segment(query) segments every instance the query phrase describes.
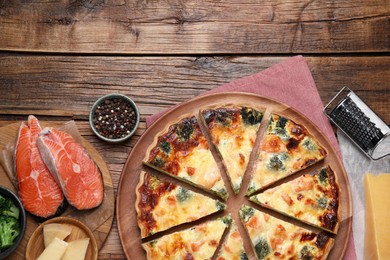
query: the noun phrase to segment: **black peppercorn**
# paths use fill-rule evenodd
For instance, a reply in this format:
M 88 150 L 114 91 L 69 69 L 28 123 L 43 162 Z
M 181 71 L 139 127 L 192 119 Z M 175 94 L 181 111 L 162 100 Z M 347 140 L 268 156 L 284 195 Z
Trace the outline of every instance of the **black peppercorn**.
M 103 102 L 97 106 L 93 119 L 93 123 L 98 133 L 103 136 L 110 139 L 117 139 L 122 138 L 128 135 L 134 128 L 136 124 L 137 120 L 137 116 L 131 104 L 125 100 L 120 98 L 113 98 L 111 99 L 107 99 Z

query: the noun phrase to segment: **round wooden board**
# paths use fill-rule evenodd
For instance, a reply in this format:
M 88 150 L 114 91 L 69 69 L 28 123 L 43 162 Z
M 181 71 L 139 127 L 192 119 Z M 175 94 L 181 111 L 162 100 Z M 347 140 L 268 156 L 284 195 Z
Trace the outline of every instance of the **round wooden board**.
M 278 102 L 256 95 L 244 93 L 221 93 L 198 97 L 182 104 L 167 112 L 145 131 L 133 149 L 128 158 L 122 172 L 118 188 L 117 205 L 117 220 L 120 238 L 125 253 L 128 259 L 145 259 L 146 255 L 141 245 L 142 241 L 137 223 L 137 218 L 135 208 L 135 188 L 139 180 L 139 173 L 144 170 L 165 178 L 164 176 L 148 168 L 142 164 L 146 149 L 153 141 L 156 134 L 166 127 L 166 123 L 174 121 L 184 114 L 193 113 L 197 116 L 200 108 L 217 105 L 235 104 L 262 107 L 266 109 L 263 121 L 259 131 L 259 137 L 264 133 L 270 113 L 279 113 L 306 127 L 311 134 L 315 136 L 328 152 L 328 156 L 322 161 L 300 172 L 299 174 L 310 172 L 329 164 L 336 173 L 340 189 L 340 225 L 338 233 L 335 237 L 334 246 L 329 255 L 329 259 L 342 259 L 348 244 L 352 226 L 352 203 L 348 177 L 342 164 L 330 142 L 314 124 L 303 115 L 292 108 Z M 240 193 L 235 196 L 225 174 L 221 172 L 229 192 L 229 197 L 227 201 L 227 208 L 222 215 L 230 213 L 237 224 L 244 241 L 246 251 L 249 259 L 255 259 L 254 253 L 238 216 L 238 210 L 242 204 L 248 204 L 257 207 L 244 196 L 249 179 L 249 173 L 245 175 Z M 286 220 L 287 218 L 269 210 L 258 207 L 256 208 Z M 307 228 L 314 229 L 302 223 L 287 219 L 289 221 Z M 217 217 L 213 215 L 200 221 L 200 222 Z M 181 226 L 182 229 L 192 224 Z M 290 179 L 297 176 L 293 175 Z
M 79 211 L 69 206 L 61 216 L 66 216 L 78 220 L 87 225 L 94 235 L 96 239 L 98 250 L 102 247 L 111 229 L 114 218 L 115 202 L 115 198 L 112 179 L 105 161 L 92 145 L 88 141 L 81 137 L 80 142 L 84 146 L 99 168 L 102 174 L 104 185 L 104 199 L 102 204 L 98 207 L 94 209 L 85 211 Z M 15 252 L 9 256 L 9 259 L 25 259 L 27 244 L 31 235 L 38 228 L 39 224 L 30 214 L 27 214 L 27 221 L 26 230 L 23 239 Z M 4 149 L 9 143 L 15 143 L 17 135 L 21 122 L 16 122 L 0 128 L 0 151 Z M 4 168 L 0 166 L 0 184 L 16 192 L 18 192 L 10 180 Z M 39 121 L 43 129 L 45 126 L 58 127 L 64 126 L 62 123 L 56 122 L 49 122 Z M 101 217 L 96 217 L 98 215 Z
M 45 224 L 56 223 L 66 225 L 71 227 L 71 234 L 63 240 L 67 242 L 73 241 L 78 239 L 89 238 L 89 242 L 87 251 L 84 259 L 93 260 L 97 259 L 98 251 L 97 243 L 96 239 L 90 229 L 86 225 L 79 221 L 75 219 L 66 217 L 55 217 L 57 218 L 50 219 L 41 224 L 34 232 L 31 236 L 28 243 L 26 251 L 26 260 L 36 260 L 45 249 L 43 228 Z

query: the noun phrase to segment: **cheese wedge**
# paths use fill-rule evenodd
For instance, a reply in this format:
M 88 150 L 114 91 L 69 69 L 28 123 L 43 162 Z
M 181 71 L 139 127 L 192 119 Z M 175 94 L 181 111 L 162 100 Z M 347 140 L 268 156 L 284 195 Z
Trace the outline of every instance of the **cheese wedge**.
M 68 243 L 56 237 L 55 237 L 51 243 L 45 249 L 37 259 L 38 260 L 60 260 L 64 254 L 68 246 Z
M 64 224 L 54 223 L 51 223 L 44 225 L 43 230 L 44 236 L 44 240 L 45 248 L 52 242 L 55 237 L 59 238 L 59 239 L 63 240 L 71 233 L 72 227 L 68 225 Z
M 365 174 L 365 198 L 366 202 L 365 225 L 365 255 L 364 259 L 390 259 L 390 221 L 389 223 L 390 215 L 390 207 L 387 205 L 390 197 L 390 173 L 387 174 L 381 174 L 377 176 L 370 174 Z
M 62 260 L 84 260 L 88 248 L 89 242 L 89 238 L 83 238 L 85 239 L 80 239 L 69 242 L 66 250 L 64 256 L 63 254 Z

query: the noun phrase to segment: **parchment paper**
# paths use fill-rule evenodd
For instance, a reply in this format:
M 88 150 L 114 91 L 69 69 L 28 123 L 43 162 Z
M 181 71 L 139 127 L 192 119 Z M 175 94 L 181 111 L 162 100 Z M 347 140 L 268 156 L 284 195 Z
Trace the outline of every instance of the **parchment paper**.
M 372 160 L 368 157 L 346 137 L 342 131 L 338 130 L 337 133 L 339 143 L 345 168 L 349 178 L 353 204 L 353 222 L 352 226 L 356 250 L 357 260 L 363 260 L 364 254 L 365 217 L 365 203 L 364 180 L 365 174 L 369 172 L 376 175 L 380 173 L 390 172 L 390 155 L 377 161 Z M 377 148 L 382 149 L 382 154 L 385 149 L 389 149 L 390 145 L 383 145 Z M 389 144 L 390 141 L 390 137 L 387 137 L 384 144 Z

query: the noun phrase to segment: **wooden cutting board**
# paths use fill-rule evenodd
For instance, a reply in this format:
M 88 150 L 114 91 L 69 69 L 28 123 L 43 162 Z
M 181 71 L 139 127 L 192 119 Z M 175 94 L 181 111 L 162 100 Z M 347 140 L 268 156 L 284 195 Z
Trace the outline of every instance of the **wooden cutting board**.
M 328 152 L 327 157 L 322 161 L 285 179 L 290 180 L 302 174 L 311 172 L 329 164 L 335 172 L 338 179 L 340 190 L 340 225 L 338 233 L 335 237 L 335 244 L 329 255 L 329 259 L 342 259 L 348 244 L 352 226 L 352 204 L 348 178 L 343 166 L 330 142 L 320 130 L 307 118 L 292 108 L 272 100 L 256 95 L 244 93 L 219 93 L 196 98 L 182 104 L 167 112 L 145 131 L 131 152 L 123 169 L 118 187 L 117 206 L 117 222 L 122 245 L 127 258 L 137 260 L 146 259 L 146 255 L 141 245 L 146 240 L 141 240 L 140 232 L 137 223 L 137 214 L 135 210 L 136 186 L 139 180 L 139 175 L 142 170 L 152 173 L 163 179 L 167 179 L 164 175 L 150 169 L 141 164 L 147 148 L 152 143 L 156 135 L 169 124 L 185 114 L 193 113 L 197 116 L 200 108 L 209 106 L 230 104 L 262 107 L 266 109 L 263 121 L 259 131 L 259 138 L 263 134 L 266 128 L 270 113 L 279 113 L 297 123 L 305 126 L 311 134 L 315 136 Z M 238 211 L 242 204 L 253 205 L 244 194 L 249 181 L 250 173 L 245 175 L 240 193 L 235 196 L 226 175 L 222 169 L 222 175 L 230 196 L 226 202 L 227 207 L 224 212 L 201 219 L 198 223 L 230 213 L 237 224 L 245 245 L 245 249 L 249 259 L 256 259 L 245 231 L 238 216 Z M 312 227 L 277 214 L 278 217 L 298 225 L 302 225 L 307 228 L 313 230 Z M 195 223 L 190 223 L 169 230 L 168 234 L 191 226 Z M 170 181 L 194 190 L 190 185 L 169 178 Z M 270 214 L 276 213 L 264 208 L 260 210 Z M 248 166 L 253 164 L 253 156 Z M 162 236 L 156 233 L 153 238 Z M 220 165 L 220 161 L 216 155 L 216 160 Z M 203 193 L 200 189 L 195 189 L 198 192 Z
M 104 199 L 102 204 L 98 208 L 86 211 L 79 211 L 69 206 L 61 216 L 67 216 L 78 220 L 86 224 L 96 238 L 98 249 L 101 248 L 109 233 L 114 219 L 114 211 L 115 199 L 112 179 L 106 163 L 102 157 L 88 141 L 81 137 L 79 137 L 80 142 L 89 153 L 98 166 L 102 174 L 104 185 Z M 16 251 L 7 258 L 12 259 L 25 259 L 26 248 L 30 237 L 33 233 L 40 223 L 33 219 L 33 217 L 27 213 L 27 220 L 26 231 L 22 241 Z M 0 128 L 0 151 L 4 149 L 9 143 L 15 143 L 19 127 L 22 122 L 16 122 Z M 17 191 L 7 174 L 4 168 L 0 166 L 0 185 L 4 186 L 16 192 Z M 57 127 L 61 127 L 63 124 L 56 122 L 48 122 L 40 121 L 42 128 L 48 126 Z

